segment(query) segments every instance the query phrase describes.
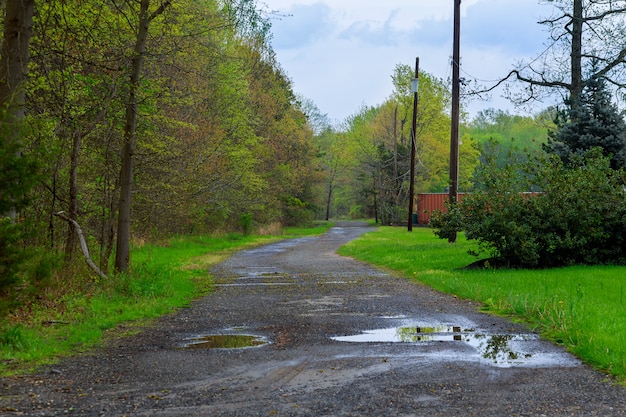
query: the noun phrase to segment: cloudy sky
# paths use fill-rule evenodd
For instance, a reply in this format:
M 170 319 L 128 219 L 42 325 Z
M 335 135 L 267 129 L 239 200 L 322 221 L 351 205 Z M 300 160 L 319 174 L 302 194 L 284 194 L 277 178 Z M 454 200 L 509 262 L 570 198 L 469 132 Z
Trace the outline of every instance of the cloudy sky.
M 445 80 L 451 76 L 451 67 L 454 0 L 260 0 L 267 10 L 279 12 L 279 17 L 272 19 L 273 46 L 280 64 L 292 81 L 296 92 L 312 100 L 333 122 L 339 122 L 358 111 L 362 105 L 380 105 L 393 91 L 391 75 L 395 66 L 400 63 L 414 66 L 415 58 L 419 56 L 421 69 Z M 539 0 L 463 0 L 461 32 L 462 77 L 471 80 L 479 80 L 486 84 L 506 74 L 521 60 L 528 61 L 542 52 L 548 35 L 537 21 L 551 15 L 552 6 L 539 4 Z M 473 99 L 466 108 L 471 114 L 488 107 L 500 108 L 514 112 L 513 107 L 496 92 L 488 103 Z

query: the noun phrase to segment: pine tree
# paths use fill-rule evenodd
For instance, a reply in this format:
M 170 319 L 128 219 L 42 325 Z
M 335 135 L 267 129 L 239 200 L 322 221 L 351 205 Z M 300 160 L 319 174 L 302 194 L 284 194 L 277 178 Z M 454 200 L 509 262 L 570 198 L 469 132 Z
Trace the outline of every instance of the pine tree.
M 626 168 L 626 124 L 622 114 L 612 102 L 605 80 L 597 77 L 588 82 L 580 99 L 580 107 L 574 110 L 568 101 L 568 110 L 559 112 L 555 121 L 558 129 L 549 133 L 549 140 L 544 149 L 559 156 L 566 163 L 571 163 L 574 156 L 582 154 L 586 151 L 595 147 L 602 148 L 603 155 L 611 158 L 611 165 L 612 169 Z

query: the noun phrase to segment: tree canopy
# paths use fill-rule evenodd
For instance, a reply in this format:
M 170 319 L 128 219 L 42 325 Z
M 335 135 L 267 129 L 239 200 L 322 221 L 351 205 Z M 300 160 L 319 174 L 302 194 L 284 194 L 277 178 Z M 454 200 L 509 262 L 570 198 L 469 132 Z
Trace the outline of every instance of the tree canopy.
M 20 207 L 20 218 L 28 221 L 35 232 L 30 243 L 62 249 L 70 261 L 76 236 L 73 224 L 53 215 L 61 211 L 81 225 L 104 272 L 115 252 L 123 259 L 115 265 L 120 271 L 128 268 L 128 245 L 134 241 L 177 233 L 240 229 L 242 216 L 251 218 L 258 224 L 276 222 L 285 224 L 312 218 L 315 201 L 310 188 L 317 173 L 312 130 L 288 78 L 275 59 L 271 46 L 269 18 L 255 0 L 205 1 L 53 0 L 34 3 L 29 69 L 18 91 L 23 92 L 24 129 L 19 129 L 22 155 L 36 159 L 43 179 L 29 195 L 29 205 Z M 2 58 L 16 56 L 5 49 Z M 12 1 L 4 9 L 11 11 Z

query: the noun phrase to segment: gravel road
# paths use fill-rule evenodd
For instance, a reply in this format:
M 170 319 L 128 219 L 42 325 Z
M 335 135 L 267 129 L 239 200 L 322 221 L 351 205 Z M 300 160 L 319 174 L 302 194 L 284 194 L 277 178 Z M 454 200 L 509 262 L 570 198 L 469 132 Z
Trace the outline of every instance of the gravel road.
M 211 271 L 217 282 L 216 292 L 163 319 L 138 335 L 111 341 L 104 349 L 66 360 L 33 375 L 1 379 L 0 414 L 5 416 L 437 416 L 626 416 L 626 389 L 613 385 L 608 377 L 583 364 L 557 346 L 544 342 L 521 325 L 477 312 L 479 305 L 439 293 L 334 253 L 338 247 L 369 230 L 361 223 L 340 223 L 323 236 L 289 240 L 238 253 Z

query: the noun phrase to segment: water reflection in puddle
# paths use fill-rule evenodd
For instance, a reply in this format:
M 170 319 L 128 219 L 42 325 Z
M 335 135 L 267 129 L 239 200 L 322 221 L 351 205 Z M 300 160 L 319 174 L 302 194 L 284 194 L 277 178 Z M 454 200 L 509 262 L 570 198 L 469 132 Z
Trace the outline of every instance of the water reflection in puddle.
M 481 333 L 472 328 L 463 328 L 459 326 L 440 325 L 432 326 L 421 326 L 414 325 L 400 327 L 365 331 L 361 334 L 355 335 L 334 337 L 331 339 L 342 342 L 365 343 L 404 343 L 422 346 L 437 342 L 450 342 L 450 349 L 461 345 L 472 348 L 479 360 L 498 366 L 530 365 L 539 366 L 550 364 L 565 365 L 572 365 L 573 361 L 568 356 L 559 352 L 547 352 L 539 348 L 540 340 L 538 336 L 533 334 L 491 334 Z M 450 350 L 437 351 L 442 358 L 450 355 Z M 457 353 L 456 356 L 463 355 L 470 360 L 472 355 Z
M 189 340 L 191 341 L 182 348 L 185 349 L 240 349 L 244 348 L 257 347 L 268 344 L 268 342 L 265 338 L 258 336 L 234 334 L 222 334 L 220 335 L 210 335 L 202 336 Z

